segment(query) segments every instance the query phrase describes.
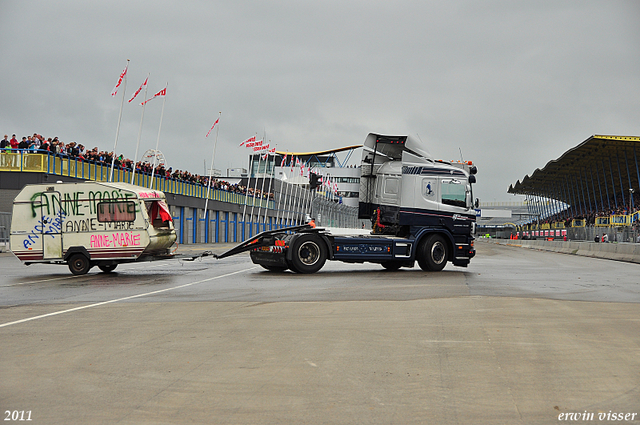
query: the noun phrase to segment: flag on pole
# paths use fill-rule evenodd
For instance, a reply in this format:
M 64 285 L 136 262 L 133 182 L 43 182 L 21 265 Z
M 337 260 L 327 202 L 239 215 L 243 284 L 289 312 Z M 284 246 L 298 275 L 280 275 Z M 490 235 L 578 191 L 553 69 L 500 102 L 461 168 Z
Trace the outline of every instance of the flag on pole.
M 287 155 L 287 153 L 285 153 L 281 162 L 281 167 L 284 167 L 286 163 Z
M 270 144 L 266 145 L 266 151 L 262 156 L 262 158 L 263 160 L 267 158 L 267 157 L 272 155 L 275 154 L 275 147 L 270 149 L 269 150 L 269 145 Z
M 122 83 L 126 75 L 128 68 L 128 63 L 127 65 L 120 75 L 120 76 L 111 94 L 111 96 L 116 96 L 118 89 Z
M 148 78 L 148 76 L 139 88 L 128 101 L 128 103 L 131 103 L 137 96 L 142 90 L 143 88 L 147 86 Z
M 165 87 L 149 99 L 145 101 L 140 104 L 142 106 L 151 100 L 152 100 L 157 97 L 165 97 L 166 95 L 166 87 Z
M 249 147 L 253 147 L 253 145 L 249 146 L 250 143 L 256 141 L 256 136 L 252 136 L 244 141 L 238 146 L 243 147 L 241 146 Z
M 208 132 L 205 137 L 208 137 L 211 132 L 214 128 L 219 122 L 219 117 L 214 123 L 210 130 Z
M 265 145 L 262 145 L 262 141 L 260 141 L 260 145 L 254 146 L 253 149 L 254 152 L 261 152 L 269 149 L 269 144 Z

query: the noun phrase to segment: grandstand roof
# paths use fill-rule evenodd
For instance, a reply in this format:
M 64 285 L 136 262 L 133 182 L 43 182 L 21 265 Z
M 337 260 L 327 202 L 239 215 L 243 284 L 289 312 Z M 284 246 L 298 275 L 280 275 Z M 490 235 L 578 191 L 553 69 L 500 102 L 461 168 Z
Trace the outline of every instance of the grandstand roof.
M 570 205 L 581 205 L 591 210 L 616 202 L 621 206 L 629 203 L 629 189 L 633 188 L 636 194 L 640 193 L 640 170 L 638 160 L 640 152 L 640 137 L 624 136 L 593 135 L 555 160 L 549 161 L 544 168 L 536 170 L 509 187 L 508 193 L 538 196 L 562 201 Z
M 284 154 L 303 157 L 304 156 L 323 155 L 341 152 L 349 150 L 357 149 L 362 147 L 362 145 L 352 145 L 354 146 L 349 146 L 338 148 L 328 150 L 311 152 L 300 152 L 278 151 L 275 152 L 280 155 L 286 155 Z

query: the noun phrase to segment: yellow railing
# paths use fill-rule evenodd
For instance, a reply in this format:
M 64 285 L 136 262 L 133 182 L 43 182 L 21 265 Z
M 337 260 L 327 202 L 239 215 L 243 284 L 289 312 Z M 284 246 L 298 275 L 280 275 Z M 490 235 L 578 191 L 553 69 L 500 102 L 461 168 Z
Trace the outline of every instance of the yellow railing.
M 595 226 L 600 227 L 609 227 L 610 225 L 610 217 L 597 217 L 595 221 Z
M 585 227 L 586 225 L 586 221 L 583 219 L 574 219 L 572 222 L 571 228 L 572 227 Z
M 627 215 L 613 215 L 611 216 L 610 217 L 610 225 L 615 226 L 620 226 L 631 225 L 630 220 L 631 216 Z
M 77 178 L 86 180 L 109 181 L 110 166 L 95 164 L 80 160 L 60 157 L 55 155 L 24 152 L 14 152 L 2 151 L 0 155 L 0 171 L 46 173 L 61 176 Z M 153 182 L 153 189 L 172 194 L 201 198 L 207 198 L 207 187 L 187 182 L 155 176 Z M 211 188 L 209 192 L 209 199 L 228 203 L 245 204 L 245 195 Z M 274 209 L 276 202 L 263 199 L 255 199 L 249 195 L 246 200 L 247 205 Z M 120 169 L 114 169 L 113 176 L 113 181 L 131 183 L 131 171 Z M 135 173 L 133 184 L 143 187 L 149 187 L 151 183 L 151 176 L 144 174 Z

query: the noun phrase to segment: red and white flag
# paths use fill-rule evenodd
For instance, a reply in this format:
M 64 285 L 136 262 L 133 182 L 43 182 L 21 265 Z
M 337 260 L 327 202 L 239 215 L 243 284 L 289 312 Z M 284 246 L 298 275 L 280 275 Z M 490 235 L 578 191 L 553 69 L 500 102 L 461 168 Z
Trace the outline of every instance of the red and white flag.
M 118 89 L 122 83 L 126 75 L 128 68 L 128 63 L 127 66 L 125 68 L 122 72 L 111 94 L 111 96 L 116 96 Z
M 286 163 L 287 156 L 286 152 L 281 162 L 281 167 L 284 167 Z
M 249 147 L 253 147 L 253 144 L 249 145 L 250 143 L 255 142 L 256 138 L 256 136 L 253 136 L 244 141 L 238 146 L 243 147 L 241 146 Z
M 267 158 L 268 156 L 276 154 L 275 153 L 275 146 L 274 148 L 268 149 L 266 150 L 268 151 L 264 153 L 262 157 L 263 160 Z M 268 148 L 269 145 L 267 145 L 267 148 Z
M 143 88 L 147 86 L 148 78 L 148 76 L 139 88 L 128 101 L 128 103 L 131 103 L 137 96 L 142 90 Z
M 165 97 L 166 95 L 166 87 L 165 87 L 149 99 L 145 101 L 140 104 L 141 106 L 152 100 L 157 97 Z
M 253 149 L 254 152 L 261 152 L 269 149 L 269 144 L 265 145 L 262 145 L 262 140 L 261 140 L 259 145 L 254 146 Z M 257 141 L 256 144 L 258 143 Z
M 205 137 L 208 137 L 211 132 L 214 128 L 219 122 L 219 117 L 214 123 L 210 130 L 208 132 Z

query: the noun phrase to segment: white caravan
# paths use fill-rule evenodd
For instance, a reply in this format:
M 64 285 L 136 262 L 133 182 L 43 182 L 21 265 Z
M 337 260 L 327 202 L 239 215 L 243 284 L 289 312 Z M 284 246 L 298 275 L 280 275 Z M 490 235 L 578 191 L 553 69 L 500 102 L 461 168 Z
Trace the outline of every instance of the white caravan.
M 78 275 L 86 273 L 95 265 L 105 272 L 113 271 L 119 263 L 172 258 L 171 247 L 176 242 L 176 234 L 164 193 L 124 183 L 89 182 L 77 183 L 58 183 L 26 185 L 14 200 L 10 240 L 11 251 L 25 264 L 42 263 L 67 264 L 72 273 Z

